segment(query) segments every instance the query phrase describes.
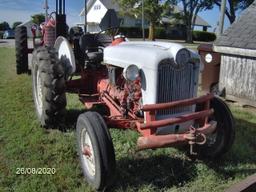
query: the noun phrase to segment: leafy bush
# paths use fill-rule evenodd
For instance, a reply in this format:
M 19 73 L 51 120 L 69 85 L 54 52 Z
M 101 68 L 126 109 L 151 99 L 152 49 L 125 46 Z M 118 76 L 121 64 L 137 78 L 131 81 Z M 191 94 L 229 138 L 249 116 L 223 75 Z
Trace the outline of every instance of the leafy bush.
M 2 31 L 0 31 L 0 39 L 3 39 L 3 36 L 4 32 Z
M 122 27 L 118 30 L 122 33 L 129 38 L 142 38 L 142 29 L 139 27 Z M 162 27 L 156 27 L 155 30 L 155 38 L 161 39 L 165 39 L 167 36 L 165 29 Z M 145 36 L 148 37 L 149 31 L 149 29 L 145 29 Z
M 142 36 L 142 29 L 138 27 L 120 27 L 119 31 L 129 38 L 141 38 Z M 146 37 L 148 34 L 148 29 L 145 29 Z
M 160 39 L 185 39 L 185 34 L 182 33 L 185 33 L 181 30 L 180 30 L 175 33 L 172 31 L 165 30 L 165 28 L 163 27 L 156 27 L 155 30 L 155 38 Z M 129 38 L 142 38 L 142 29 L 139 27 L 121 27 L 119 31 Z M 216 39 L 216 35 L 213 33 L 202 31 L 193 31 L 193 40 L 196 41 L 203 41 L 208 42 L 213 41 Z M 145 36 L 148 37 L 149 31 L 149 29 L 145 29 Z
M 193 31 L 193 40 L 196 41 L 203 41 L 207 42 L 214 41 L 216 38 L 216 34 L 214 33 L 203 31 Z
M 165 28 L 161 27 L 156 27 L 155 32 L 155 38 L 160 39 L 166 39 L 167 38 L 167 34 Z

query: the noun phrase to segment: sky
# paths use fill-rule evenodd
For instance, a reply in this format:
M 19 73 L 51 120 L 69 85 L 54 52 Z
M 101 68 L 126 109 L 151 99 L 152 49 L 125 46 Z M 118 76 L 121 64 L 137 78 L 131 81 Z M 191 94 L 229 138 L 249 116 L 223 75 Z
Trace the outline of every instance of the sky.
M 13 22 L 18 21 L 22 21 L 22 22 L 30 20 L 31 15 L 39 13 L 44 12 L 43 7 L 44 0 L 0 0 L 0 22 L 7 21 L 11 26 Z M 81 11 L 84 5 L 84 0 L 66 0 L 66 7 L 67 21 L 69 25 L 70 26 L 74 26 L 75 24 L 80 22 L 80 19 L 79 14 Z M 214 7 L 214 9 L 208 11 L 204 11 L 198 14 L 202 17 L 202 18 L 208 22 L 212 27 L 209 31 L 213 31 L 216 28 L 217 22 L 219 19 L 219 9 L 218 7 Z M 50 12 L 54 11 L 55 7 L 55 0 L 48 0 L 49 2 Z M 229 27 L 229 23 L 226 18 L 225 24 L 225 28 Z

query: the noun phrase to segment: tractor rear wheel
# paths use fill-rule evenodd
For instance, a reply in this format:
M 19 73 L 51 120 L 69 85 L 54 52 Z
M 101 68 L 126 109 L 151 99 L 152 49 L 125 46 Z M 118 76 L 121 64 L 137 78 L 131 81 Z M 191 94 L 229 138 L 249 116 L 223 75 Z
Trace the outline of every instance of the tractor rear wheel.
M 221 156 L 230 150 L 231 147 L 234 141 L 235 135 L 235 129 L 234 120 L 231 112 L 229 108 L 225 103 L 224 101 L 217 97 L 215 97 L 211 102 L 211 103 L 210 107 L 214 109 L 214 113 L 213 115 L 209 117 L 209 121 L 213 121 L 212 120 L 217 122 L 217 127 L 215 131 L 215 132 L 210 135 L 207 135 L 206 139 L 206 144 L 201 146 L 198 146 L 198 155 L 200 158 L 204 158 L 215 159 Z
M 47 47 L 43 46 L 38 48 L 33 52 L 32 65 L 33 90 L 34 101 L 38 118 L 40 121 L 42 126 L 46 128 L 52 128 L 60 125 L 64 119 L 66 103 L 65 86 L 64 71 L 62 66 L 58 58 L 57 53 L 54 48 Z
M 114 149 L 111 137 L 108 129 L 105 122 L 102 117 L 98 113 L 94 112 L 88 112 L 81 114 L 78 118 L 76 129 L 77 134 L 78 148 L 79 155 L 83 173 L 87 181 L 91 186 L 97 190 L 104 190 L 112 184 L 114 178 L 116 161 L 115 160 L 115 156 Z
M 16 57 L 16 73 L 18 74 L 27 73 L 29 72 L 28 65 L 28 44 L 27 39 L 28 41 L 27 34 L 27 28 L 24 26 L 20 26 L 22 27 L 17 27 L 15 30 L 15 39 Z

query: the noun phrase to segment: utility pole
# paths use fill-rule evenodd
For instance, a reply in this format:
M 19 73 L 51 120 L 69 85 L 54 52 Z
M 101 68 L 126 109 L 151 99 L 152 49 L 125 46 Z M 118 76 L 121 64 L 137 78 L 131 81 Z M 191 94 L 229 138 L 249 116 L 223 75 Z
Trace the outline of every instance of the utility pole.
M 45 0 L 44 8 L 45 10 L 45 18 L 46 24 L 48 21 L 48 11 L 49 7 L 48 4 L 48 0 Z
M 143 41 L 145 41 L 145 27 L 144 23 L 145 21 L 144 8 L 144 0 L 142 0 L 142 31 Z
M 84 33 L 87 33 L 87 0 L 85 0 L 84 13 L 85 15 L 84 20 L 85 18 L 84 23 L 85 21 L 84 26 Z
M 218 36 L 222 34 L 223 33 L 224 21 L 225 17 L 226 5 L 226 0 L 222 0 L 221 7 L 221 11 L 219 25 Z

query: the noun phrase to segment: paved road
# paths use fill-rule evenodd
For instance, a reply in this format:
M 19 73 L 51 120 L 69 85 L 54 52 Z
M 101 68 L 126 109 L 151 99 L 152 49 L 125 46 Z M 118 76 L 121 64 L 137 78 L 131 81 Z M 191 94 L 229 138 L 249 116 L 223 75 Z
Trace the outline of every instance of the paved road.
M 0 47 L 9 47 L 14 48 L 15 46 L 15 40 L 13 39 L 0 39 Z M 32 47 L 32 40 L 29 40 L 28 43 L 28 47 Z

